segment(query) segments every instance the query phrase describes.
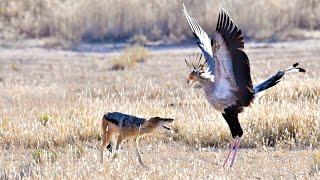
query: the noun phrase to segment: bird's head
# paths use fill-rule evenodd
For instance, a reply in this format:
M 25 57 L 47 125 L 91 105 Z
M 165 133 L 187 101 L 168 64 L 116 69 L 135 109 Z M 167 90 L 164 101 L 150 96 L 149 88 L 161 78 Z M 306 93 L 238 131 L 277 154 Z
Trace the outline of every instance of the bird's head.
M 187 65 L 191 71 L 188 76 L 187 80 L 188 84 L 194 85 L 196 82 L 200 82 L 200 84 L 209 80 L 211 80 L 210 75 L 206 66 L 206 60 L 205 62 L 201 62 L 202 57 L 202 53 L 200 56 L 198 52 L 196 59 L 196 62 L 190 62 L 190 55 L 189 58 L 189 63 L 186 59 L 185 61 Z

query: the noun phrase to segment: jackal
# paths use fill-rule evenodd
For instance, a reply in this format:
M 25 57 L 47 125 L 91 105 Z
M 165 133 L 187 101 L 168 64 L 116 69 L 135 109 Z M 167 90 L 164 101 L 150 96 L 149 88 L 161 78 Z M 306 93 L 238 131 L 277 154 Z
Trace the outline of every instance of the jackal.
M 139 149 L 138 144 L 139 146 L 139 139 L 144 135 L 149 134 L 156 130 L 160 128 L 164 128 L 168 130 L 172 130 L 164 124 L 174 121 L 174 119 L 169 118 L 153 117 L 149 119 L 141 118 L 117 112 L 111 112 L 113 113 L 108 113 L 103 116 L 102 121 L 102 137 L 103 141 L 100 150 L 100 159 L 103 163 L 103 154 L 104 148 L 108 145 L 109 152 L 112 152 L 112 150 L 110 142 L 113 135 L 118 135 L 114 154 L 112 158 L 116 158 L 118 151 L 122 143 L 125 139 L 132 138 L 133 141 L 135 141 L 135 152 L 138 158 L 139 163 L 143 166 L 146 167 L 146 166 L 142 160 Z

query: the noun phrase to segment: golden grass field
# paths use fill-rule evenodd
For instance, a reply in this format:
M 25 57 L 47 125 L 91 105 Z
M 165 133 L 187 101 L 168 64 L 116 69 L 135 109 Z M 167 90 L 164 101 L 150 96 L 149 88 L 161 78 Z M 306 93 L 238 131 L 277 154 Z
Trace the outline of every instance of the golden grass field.
M 244 131 L 243 139 L 236 163 L 232 169 L 221 167 L 228 150 L 228 144 L 232 139 L 226 123 L 221 114 L 211 108 L 204 97 L 201 89 L 190 87 L 186 81 L 188 70 L 184 62 L 188 54 L 194 55 L 198 50 L 196 46 L 188 46 L 149 50 L 143 62 L 121 70 L 111 70 L 117 58 L 124 56 L 117 52 L 107 53 L 91 53 L 38 48 L 0 48 L 0 179 L 23 177 L 33 179 L 43 178 L 60 179 L 91 178 L 138 179 L 292 179 L 319 178 L 320 158 L 319 146 L 320 135 L 320 40 L 306 40 L 278 43 L 247 43 L 245 49 L 251 61 L 251 73 L 255 84 L 298 61 L 308 72 L 304 74 L 289 74 L 276 87 L 269 90 L 239 117 Z M 163 130 L 141 140 L 140 147 L 143 159 L 150 168 L 148 171 L 138 164 L 132 148 L 128 143 L 124 144 L 119 157 L 112 163 L 106 149 L 105 153 L 107 158 L 104 164 L 99 164 L 98 151 L 100 140 L 100 122 L 103 114 L 110 111 L 119 111 L 143 117 L 160 116 L 174 118 L 173 133 Z

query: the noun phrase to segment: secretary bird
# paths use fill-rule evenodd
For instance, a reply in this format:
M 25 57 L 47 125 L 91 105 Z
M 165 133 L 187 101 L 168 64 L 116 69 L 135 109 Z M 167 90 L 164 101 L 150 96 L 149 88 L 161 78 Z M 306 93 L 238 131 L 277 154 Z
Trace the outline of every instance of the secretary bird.
M 257 95 L 261 92 L 277 84 L 284 75 L 289 72 L 305 72 L 304 69 L 297 67 L 298 63 L 293 64 L 293 66 L 287 69 L 280 71 L 263 82 L 253 87 L 251 79 L 249 60 L 244 50 L 244 41 L 241 30 L 235 25 L 225 10 L 221 6 L 215 31 L 210 39 L 204 30 L 199 25 L 194 18 L 190 17 L 183 3 L 183 12 L 194 35 L 205 59 L 205 63 L 201 63 L 202 54 L 196 58 L 200 61 L 196 64 L 192 64 L 185 59 L 187 66 L 192 70 L 188 77 L 188 84 L 194 84 L 197 80 L 204 91 L 206 98 L 215 109 L 221 112 L 229 127 L 234 141 L 230 145 L 230 150 L 224 163 L 223 166 L 230 162 L 230 168 L 233 165 L 240 143 L 243 132 L 238 119 L 238 114 L 242 112 L 244 107 L 249 106 Z

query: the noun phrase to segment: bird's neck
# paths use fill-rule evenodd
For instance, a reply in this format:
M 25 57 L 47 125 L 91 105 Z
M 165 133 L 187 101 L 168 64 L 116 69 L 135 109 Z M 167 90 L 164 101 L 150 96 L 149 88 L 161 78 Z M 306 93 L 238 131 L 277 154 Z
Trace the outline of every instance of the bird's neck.
M 202 78 L 198 80 L 202 88 L 204 89 L 208 88 L 212 88 L 214 85 L 214 81 L 210 80 L 212 79 L 206 78 Z
M 211 101 L 208 99 L 211 99 L 212 94 L 214 87 L 214 81 L 211 81 L 211 79 L 203 79 L 199 81 L 200 84 L 202 88 L 203 89 L 206 96 L 209 101 Z

